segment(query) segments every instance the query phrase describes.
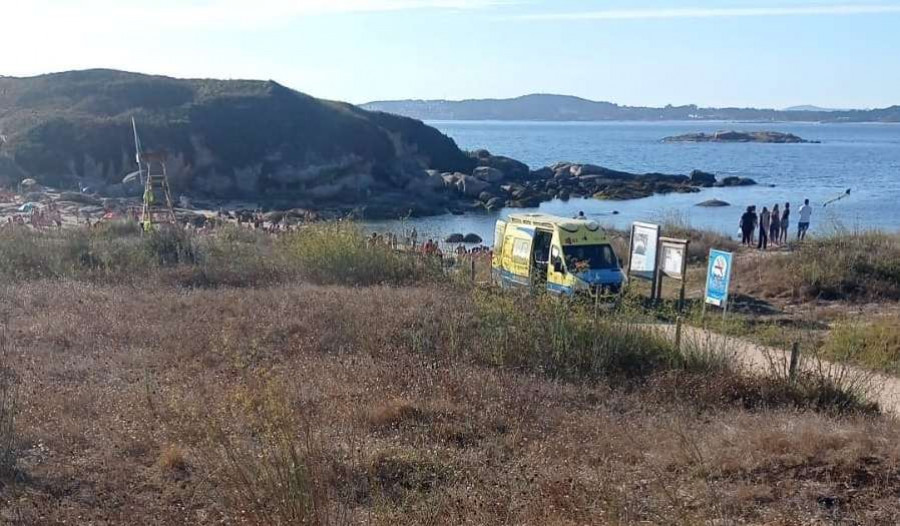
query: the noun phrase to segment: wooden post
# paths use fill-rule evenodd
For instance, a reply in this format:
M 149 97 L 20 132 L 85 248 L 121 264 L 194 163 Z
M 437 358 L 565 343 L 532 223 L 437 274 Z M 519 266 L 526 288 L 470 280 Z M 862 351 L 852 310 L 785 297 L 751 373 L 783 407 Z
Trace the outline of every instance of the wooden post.
M 676 352 L 681 352 L 682 325 L 683 321 L 680 315 L 676 318 L 675 337 L 675 342 Z
M 789 377 L 792 381 L 795 379 L 800 355 L 800 348 L 799 343 L 795 341 L 792 343 L 790 359 L 789 370 Z
M 657 303 L 661 302 L 662 298 L 663 273 L 658 267 L 656 270 L 656 277 L 654 281 L 655 293 L 654 295 Z
M 474 283 L 476 279 L 476 268 L 475 259 L 474 257 L 470 257 L 471 267 L 471 281 Z
M 679 295 L 678 310 L 679 313 L 683 312 L 686 299 L 686 277 L 684 274 L 682 277 L 680 291 Z

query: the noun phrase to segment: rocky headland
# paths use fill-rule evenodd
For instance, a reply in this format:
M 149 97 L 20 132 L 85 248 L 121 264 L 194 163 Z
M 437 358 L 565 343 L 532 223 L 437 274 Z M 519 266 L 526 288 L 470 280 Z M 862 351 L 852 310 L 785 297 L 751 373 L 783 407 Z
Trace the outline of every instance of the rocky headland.
M 731 143 L 745 143 L 749 142 L 760 143 L 817 143 L 820 141 L 814 141 L 806 140 L 794 134 L 788 133 L 769 131 L 755 131 L 751 132 L 733 131 L 719 131 L 712 133 L 691 133 L 666 137 L 662 140 L 665 142 L 708 142 Z
M 91 203 L 72 203 L 84 206 L 111 206 L 137 200 L 141 194 L 139 183 L 123 181 L 123 176 L 135 170 L 131 117 L 136 118 L 144 150 L 166 150 L 169 179 L 179 202 L 185 208 L 226 209 L 261 208 L 297 216 L 391 218 L 534 206 L 551 199 L 590 198 L 620 200 L 673 192 L 696 192 L 702 187 L 756 184 L 752 180 L 734 177 L 717 180 L 716 175 L 696 170 L 690 174 L 630 173 L 593 165 L 564 162 L 535 170 L 521 162 L 485 151 L 465 152 L 443 133 L 414 119 L 360 109 L 348 104 L 317 99 L 270 81 L 232 81 L 159 77 L 111 70 L 86 70 L 23 78 L 0 77 L 0 186 L 14 188 L 26 179 L 69 196 L 88 193 Z

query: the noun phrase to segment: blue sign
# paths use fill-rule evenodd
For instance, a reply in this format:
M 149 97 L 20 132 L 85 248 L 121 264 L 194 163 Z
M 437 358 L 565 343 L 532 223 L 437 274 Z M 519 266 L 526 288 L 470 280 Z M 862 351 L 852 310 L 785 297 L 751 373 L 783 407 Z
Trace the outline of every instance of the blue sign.
M 723 308 L 727 303 L 732 267 L 732 253 L 711 249 L 710 252 L 706 286 L 706 295 L 705 299 L 706 303 L 712 304 Z

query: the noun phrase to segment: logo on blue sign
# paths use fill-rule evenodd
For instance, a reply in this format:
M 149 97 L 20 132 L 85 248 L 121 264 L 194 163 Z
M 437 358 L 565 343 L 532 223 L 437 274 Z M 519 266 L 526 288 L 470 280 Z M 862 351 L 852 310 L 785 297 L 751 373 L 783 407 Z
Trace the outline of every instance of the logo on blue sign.
M 706 288 L 706 302 L 720 307 L 725 305 L 727 301 L 732 265 L 732 253 L 712 249 L 710 252 Z

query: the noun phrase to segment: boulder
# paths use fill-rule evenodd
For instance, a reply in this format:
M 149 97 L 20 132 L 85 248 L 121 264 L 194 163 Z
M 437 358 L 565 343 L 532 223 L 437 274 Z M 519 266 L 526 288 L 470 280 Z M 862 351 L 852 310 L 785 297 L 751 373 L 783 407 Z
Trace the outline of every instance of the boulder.
M 493 211 L 503 209 L 506 205 L 506 200 L 499 197 L 495 197 L 487 201 L 485 205 L 487 209 Z
M 487 166 L 480 166 L 475 168 L 472 175 L 481 180 L 492 184 L 501 183 L 504 179 L 504 174 L 501 170 Z
M 749 186 L 758 184 L 752 179 L 734 176 L 730 176 L 724 178 L 720 181 L 715 184 L 715 186 L 722 187 Z
M 602 167 L 596 165 L 590 164 L 575 164 L 577 165 L 572 165 L 571 170 L 572 175 L 576 177 L 580 177 L 590 175 L 601 175 L 605 173 L 606 169 Z
M 85 205 L 96 206 L 102 206 L 102 200 L 96 196 L 75 192 L 62 192 L 59 196 L 58 201 L 72 202 Z
M 102 215 L 105 211 L 102 206 L 87 206 L 79 208 L 79 213 L 84 216 L 93 216 Z
M 477 157 L 478 165 L 493 168 L 500 171 L 509 179 L 524 179 L 528 178 L 531 172 L 529 167 L 525 164 L 512 158 L 501 156 L 488 155 L 486 156 Z
M 509 202 L 508 205 L 509 207 L 518 208 L 535 208 L 539 206 L 542 201 L 540 196 L 534 195 L 519 198 Z
M 445 186 L 445 182 L 442 176 L 439 172 L 432 170 L 428 170 L 426 177 L 426 185 L 430 188 L 436 190 L 443 188 Z
M 445 242 L 450 243 L 461 243 L 465 242 L 465 236 L 460 233 L 453 233 L 445 238 Z
M 472 176 L 464 176 L 458 180 L 456 184 L 458 190 L 466 196 L 476 198 L 483 192 L 490 188 L 490 184 Z
M 497 197 L 497 196 L 492 193 L 489 191 L 485 191 L 480 193 L 478 197 L 479 201 L 485 202 L 485 203 Z
M 476 234 L 472 233 L 468 233 L 464 238 L 464 242 L 466 243 L 475 244 L 479 244 L 483 241 L 481 237 Z
M 540 179 L 540 180 L 552 178 L 555 176 L 555 170 L 549 167 L 544 167 L 530 172 L 530 178 L 535 179 Z
M 280 223 L 285 217 L 285 212 L 279 211 L 275 211 L 264 214 L 263 219 L 268 222 L 275 224 Z
M 697 204 L 694 206 L 703 207 L 724 207 L 731 206 L 730 203 L 721 200 L 715 199 L 710 199 Z
M 459 182 L 465 175 L 458 172 L 450 173 L 446 173 L 446 172 L 441 174 L 445 187 L 457 187 Z
M 690 174 L 690 184 L 706 187 L 713 186 L 716 182 L 716 176 L 710 173 L 694 169 Z
M 554 173 L 554 178 L 558 180 L 567 180 L 572 178 L 573 176 L 570 165 L 565 165 L 557 169 Z

